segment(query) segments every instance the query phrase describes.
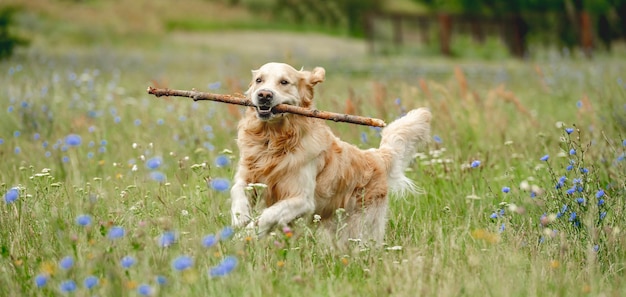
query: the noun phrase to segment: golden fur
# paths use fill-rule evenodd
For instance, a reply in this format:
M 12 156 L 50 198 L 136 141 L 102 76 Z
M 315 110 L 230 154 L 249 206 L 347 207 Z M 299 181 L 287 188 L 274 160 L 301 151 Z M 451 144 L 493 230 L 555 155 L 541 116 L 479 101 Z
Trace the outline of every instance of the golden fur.
M 286 64 L 278 63 L 269 63 L 252 72 L 253 78 L 246 95 L 257 107 L 248 109 L 238 126 L 238 143 L 240 158 L 234 184 L 231 190 L 233 226 L 247 226 L 251 228 L 258 227 L 259 234 L 264 234 L 277 226 L 285 226 L 296 218 L 315 214 L 321 217 L 326 235 L 341 242 L 351 238 L 375 241 L 382 244 L 386 220 L 388 190 L 413 190 L 412 183 L 403 174 L 414 154 L 416 146 L 428 138 L 430 114 L 426 109 L 415 110 L 383 129 L 381 145 L 378 149 L 362 150 L 337 138 L 323 120 L 295 115 L 271 113 L 271 107 L 281 103 L 312 107 L 314 86 L 324 80 L 325 72 L 320 66 L 310 71 L 299 71 Z M 261 198 L 266 207 L 256 221 L 252 219 L 251 206 L 255 203 L 246 196 L 244 188 L 251 183 L 262 183 L 268 185 Z M 346 227 L 339 230 L 333 218 L 339 208 L 345 209 Z

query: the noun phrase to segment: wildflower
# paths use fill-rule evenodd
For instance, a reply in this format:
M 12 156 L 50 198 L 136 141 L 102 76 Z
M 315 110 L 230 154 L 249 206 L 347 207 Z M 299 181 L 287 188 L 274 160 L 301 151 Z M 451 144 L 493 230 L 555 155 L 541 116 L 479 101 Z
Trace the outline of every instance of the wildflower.
M 604 196 L 605 193 L 604 190 L 600 189 L 601 190 L 597 191 L 596 196 L 596 198 L 600 198 Z
M 563 205 L 561 209 L 561 213 L 565 213 L 568 209 L 568 206 L 567 205 Z
M 167 282 L 167 278 L 165 276 L 159 275 L 157 276 L 156 277 L 156 282 L 160 285 L 165 285 Z
M 505 187 L 502 188 L 502 192 L 505 193 L 509 193 L 510 191 L 510 187 L 505 186 Z
M 99 281 L 99 279 L 95 276 L 92 275 L 85 278 L 83 283 L 86 289 L 91 289 L 98 285 Z
M 92 220 L 91 216 L 87 215 L 81 215 L 76 218 L 76 223 L 81 226 L 87 226 L 91 224 Z
M 568 165 L 566 168 L 567 171 L 571 171 L 573 169 L 573 165 Z
M 599 250 L 599 245 L 594 245 L 593 250 L 594 252 L 598 252 Z
M 597 206 L 601 206 L 604 205 L 605 201 L 604 199 L 599 199 L 597 204 L 599 205 Z
M 623 139 L 622 145 L 625 146 L 626 146 L 626 138 L 624 141 Z
M 141 124 L 141 120 L 139 119 L 135 119 L 134 124 L 136 126 L 142 125 Z
M 215 162 L 216 166 L 219 167 L 225 167 L 229 165 L 230 161 L 228 157 L 224 155 L 220 155 L 216 157 Z
M 69 269 L 73 266 L 74 262 L 74 259 L 70 256 L 66 256 L 60 260 L 59 265 L 62 269 L 68 270 Z
M 571 222 L 575 221 L 577 216 L 576 212 L 571 212 L 569 220 Z
M 35 278 L 34 280 L 37 287 L 40 288 L 46 285 L 49 278 L 49 276 L 45 274 L 38 274 Z
M 545 155 L 539 159 L 542 161 L 547 161 L 549 159 L 549 155 Z
M 221 178 L 215 178 L 217 179 L 213 179 L 210 181 L 210 185 L 214 190 L 222 192 L 228 190 L 228 189 L 230 186 L 229 182 L 227 179 Z
M 210 235 L 205 236 L 202 241 L 203 246 L 207 248 L 214 246 L 217 241 L 216 237 L 214 235 L 210 234 Z
M 582 183 L 582 179 L 580 178 L 575 178 L 572 180 L 573 184 L 578 184 Z
M 435 135 L 434 134 L 433 139 L 436 143 L 441 143 L 443 142 L 441 137 L 437 135 Z
M 498 216 L 495 212 L 491 214 L 490 217 L 492 219 L 496 219 Z
M 602 220 L 606 217 L 607 213 L 606 211 L 602 212 L 601 212 L 599 216 L 599 219 Z
M 565 128 L 565 132 L 568 134 L 570 134 L 574 132 L 574 129 L 572 128 Z
M 222 240 L 227 239 L 233 235 L 234 231 L 231 226 L 227 226 L 223 228 L 220 233 L 220 239 Z
M 19 190 L 16 188 L 10 188 L 4 196 L 5 202 L 6 204 L 10 204 L 16 201 L 19 197 Z
M 361 136 L 360 138 L 362 143 L 367 143 L 368 141 L 367 134 L 365 132 L 361 132 Z
M 220 264 L 216 266 L 211 268 L 209 273 L 211 277 L 219 277 L 224 276 L 232 272 L 237 265 L 237 260 L 235 257 L 231 256 L 227 256 Z
M 180 256 L 173 260 L 172 265 L 172 266 L 175 270 L 182 271 L 187 269 L 193 266 L 193 259 L 190 257 L 186 256 L 182 255 L 184 256 Z
M 167 231 L 162 234 L 161 235 L 158 240 L 160 242 L 158 242 L 160 247 L 166 247 L 170 246 L 176 242 L 176 235 L 175 233 L 171 231 Z
M 208 84 L 208 86 L 207 86 L 209 90 L 213 90 L 218 89 L 221 87 L 221 82 L 217 81 L 219 82 L 213 82 Z
M 475 160 L 471 162 L 470 167 L 473 168 L 479 167 L 481 163 L 479 160 Z
M 581 173 L 586 174 L 590 171 L 586 168 L 581 168 L 580 171 Z
M 65 142 L 66 144 L 70 146 L 76 146 L 80 145 L 82 140 L 80 135 L 74 134 L 70 134 L 66 137 Z
M 120 262 L 121 266 L 126 269 L 131 267 L 132 266 L 136 263 L 136 260 L 131 256 L 126 256 L 122 258 Z
M 500 232 L 504 232 L 505 230 L 505 223 L 502 223 L 499 229 Z
M 575 155 L 576 154 L 576 150 L 575 149 L 571 149 L 569 152 L 570 155 Z
M 159 171 L 151 171 L 149 175 L 152 180 L 159 182 L 164 182 L 166 179 L 166 175 L 163 173 Z
M 21 132 L 16 130 L 15 132 L 14 130 L 14 137 L 16 137 L 16 138 L 20 136 L 21 134 Z
M 580 197 L 576 199 L 576 202 L 579 204 L 583 204 L 585 201 L 585 199 L 581 197 Z
M 153 170 L 159 168 L 162 164 L 163 161 L 161 157 L 154 157 L 152 158 L 147 160 L 146 163 L 146 167 L 149 169 Z
M 138 286 L 137 290 L 138 294 L 145 296 L 149 296 L 152 295 L 152 288 L 147 284 L 142 284 Z
M 118 226 L 114 226 L 110 229 L 109 230 L 107 235 L 109 239 L 117 239 L 122 237 L 125 235 L 125 231 L 123 227 Z
M 75 291 L 77 287 L 75 282 L 72 280 L 65 280 L 67 281 L 63 281 L 59 286 L 59 287 L 61 291 L 66 293 Z

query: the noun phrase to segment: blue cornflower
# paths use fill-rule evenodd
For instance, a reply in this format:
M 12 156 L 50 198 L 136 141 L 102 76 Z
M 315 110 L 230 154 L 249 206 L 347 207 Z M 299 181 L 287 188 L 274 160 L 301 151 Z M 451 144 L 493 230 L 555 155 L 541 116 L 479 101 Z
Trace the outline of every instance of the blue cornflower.
M 158 119 L 157 121 L 157 125 L 163 125 L 164 124 L 164 120 L 162 119 Z
M 221 87 L 221 82 L 217 81 L 219 82 L 213 82 L 208 84 L 208 86 L 207 86 L 209 90 L 213 90 L 218 89 Z
M 368 142 L 368 138 L 366 133 L 365 132 L 361 132 L 361 134 L 360 138 L 362 143 L 366 143 Z
M 217 239 L 215 235 L 210 234 L 210 235 L 205 236 L 202 241 L 203 246 L 207 248 L 209 248 L 213 246 L 217 243 Z
M 70 256 L 66 256 L 59 261 L 59 266 L 63 269 L 67 270 L 71 268 L 72 267 L 74 263 L 74 259 Z
M 85 288 L 90 289 L 91 289 L 98 285 L 99 281 L 99 279 L 95 276 L 92 275 L 85 278 L 83 283 Z
M 227 256 L 220 264 L 212 268 L 211 268 L 209 273 L 211 277 L 219 277 L 224 276 L 232 272 L 237 265 L 237 260 L 235 257 L 231 256 Z
M 443 142 L 441 137 L 439 135 L 435 135 L 434 134 L 433 139 L 436 143 L 441 143 Z
M 563 182 L 567 181 L 567 177 L 565 176 L 561 176 L 559 179 L 559 183 L 565 183 Z
M 101 140 L 100 143 L 101 146 L 106 146 L 107 144 L 107 140 Z
M 0 144 L 4 144 L 4 139 L 2 138 L 0 138 Z
M 492 219 L 496 219 L 498 216 L 495 212 L 491 214 L 490 217 Z
M 95 132 L 96 128 L 95 126 L 91 126 L 88 128 L 88 132 L 91 133 Z
M 533 198 L 535 198 L 537 194 L 535 191 L 531 191 L 530 193 L 530 197 Z
M 149 169 L 153 170 L 159 168 L 162 164 L 163 161 L 161 157 L 155 157 L 148 159 L 146 162 L 146 167 Z
M 68 163 L 70 160 L 71 159 L 67 156 L 63 156 L 62 158 L 62 162 L 64 163 Z
M 502 188 L 502 192 L 505 193 L 509 193 L 511 189 L 509 189 L 511 188 L 506 186 Z
M 135 119 L 134 124 L 136 126 L 142 125 L 141 124 L 141 120 L 139 119 Z
M 569 220 L 571 222 L 575 221 L 577 216 L 576 212 L 571 212 Z
M 229 165 L 230 164 L 230 160 L 227 156 L 223 155 L 216 156 L 215 163 L 217 167 L 225 167 Z
M 65 142 L 66 144 L 70 146 L 77 146 L 81 144 L 82 140 L 80 135 L 74 134 L 70 134 L 66 137 Z
M 605 194 L 604 190 L 600 189 L 601 190 L 597 191 L 596 196 L 596 198 L 600 198 L 604 196 Z
M 14 153 L 16 154 L 20 154 L 21 152 L 21 148 L 18 146 L 17 145 L 14 149 Z
M 622 145 L 625 146 L 626 146 L 626 138 L 624 141 L 623 139 Z
M 565 128 L 565 132 L 568 134 L 570 134 L 574 132 L 574 129 L 572 128 Z
M 34 280 L 37 287 L 40 288 L 46 285 L 49 278 L 49 276 L 45 274 L 40 274 L 36 276 Z
M 230 186 L 229 182 L 227 179 L 221 178 L 215 178 L 210 181 L 210 185 L 213 189 L 221 192 L 224 191 L 228 190 L 228 189 Z
M 121 121 L 121 117 L 119 116 L 115 116 L 114 119 L 114 123 L 120 123 Z
M 159 182 L 164 182 L 166 179 L 166 175 L 163 173 L 159 171 L 151 171 L 149 175 L 152 180 Z
M 173 260 L 172 265 L 172 266 L 175 270 L 182 271 L 187 269 L 193 266 L 193 260 L 191 257 L 182 255 L 184 256 L 180 256 Z
M 570 155 L 575 155 L 576 154 L 576 150 L 575 149 L 571 149 L 569 152 Z
M 4 195 L 4 199 L 6 204 L 10 204 L 16 201 L 19 197 L 19 190 L 16 188 L 12 188 L 7 191 L 8 192 Z
M 580 178 L 574 178 L 572 181 L 573 184 L 577 184 L 582 183 L 582 179 Z
M 565 213 L 568 209 L 568 206 L 567 205 L 563 205 L 561 209 L 561 213 Z
M 605 200 L 603 199 L 599 199 L 598 202 L 598 206 L 601 206 L 605 204 Z
M 145 296 L 151 296 L 152 294 L 152 288 L 147 284 L 142 284 L 138 286 L 137 290 L 138 294 Z
M 585 201 L 585 199 L 581 197 L 580 197 L 576 199 L 576 202 L 579 204 L 583 204 Z
M 473 168 L 479 167 L 481 163 L 479 160 L 475 160 L 471 162 L 470 166 Z
M 81 215 L 76 218 L 76 223 L 81 226 L 87 226 L 91 224 L 92 220 L 91 216 L 87 215 Z
M 122 258 L 120 262 L 121 266 L 126 269 L 129 268 L 135 264 L 136 262 L 135 258 L 131 256 L 126 256 Z
M 578 108 L 582 108 L 583 104 L 581 100 L 580 100 L 578 101 L 577 101 L 576 105 Z
M 542 161 L 547 161 L 549 158 L 549 154 L 548 156 L 547 154 L 543 156 L 539 159 Z
M 75 291 L 77 287 L 75 282 L 72 280 L 67 280 L 60 283 L 59 288 L 61 291 L 66 293 Z
M 19 137 L 21 134 L 21 132 L 17 130 L 13 132 L 15 133 L 13 134 L 15 138 L 16 136 L 16 138 Z
M 571 171 L 573 169 L 573 165 L 568 165 L 566 168 L 567 171 Z
M 220 238 L 221 240 L 228 239 L 234 232 L 234 230 L 229 226 L 227 226 L 223 228 L 220 233 Z
M 176 235 L 175 233 L 171 231 L 166 231 L 168 232 L 164 232 L 159 238 L 159 246 L 163 247 L 167 247 L 170 246 L 176 242 Z
M 33 136 L 33 140 L 38 141 L 40 139 L 40 135 L 39 133 L 35 133 Z
M 125 231 L 123 227 L 118 226 L 114 226 L 108 231 L 108 235 L 107 235 L 109 239 L 117 239 L 122 237 L 125 235 Z
M 504 232 L 505 230 L 505 223 L 502 223 L 499 229 L 500 232 Z
M 167 283 L 167 279 L 166 277 L 162 275 L 158 275 L 157 277 L 156 275 L 156 282 L 160 285 L 165 285 Z
M 597 253 L 599 250 L 599 245 L 594 245 L 593 250 L 593 251 Z
M 602 212 L 601 212 L 599 216 L 599 219 L 602 220 L 606 217 L 607 213 L 606 211 Z
M 590 171 L 586 168 L 581 168 L 580 171 L 581 173 L 586 174 Z

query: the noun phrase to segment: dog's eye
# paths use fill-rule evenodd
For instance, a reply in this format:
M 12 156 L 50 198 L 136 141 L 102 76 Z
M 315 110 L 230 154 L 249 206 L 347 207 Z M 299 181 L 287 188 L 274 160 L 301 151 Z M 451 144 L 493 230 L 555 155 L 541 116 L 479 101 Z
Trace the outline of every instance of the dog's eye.
M 261 78 L 257 78 L 255 81 L 257 82 L 255 83 L 261 83 L 262 81 L 262 79 Z
M 290 83 L 286 80 L 281 80 L 280 84 L 283 85 L 287 85 Z

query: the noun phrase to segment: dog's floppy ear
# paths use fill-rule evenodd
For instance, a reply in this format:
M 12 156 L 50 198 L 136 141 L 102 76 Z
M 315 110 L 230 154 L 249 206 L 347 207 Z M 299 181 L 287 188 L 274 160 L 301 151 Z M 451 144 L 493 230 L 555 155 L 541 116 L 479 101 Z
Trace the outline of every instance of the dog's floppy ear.
M 311 85 L 315 85 L 324 81 L 325 79 L 325 69 L 321 67 L 315 67 L 310 73 L 308 78 L 309 82 Z

